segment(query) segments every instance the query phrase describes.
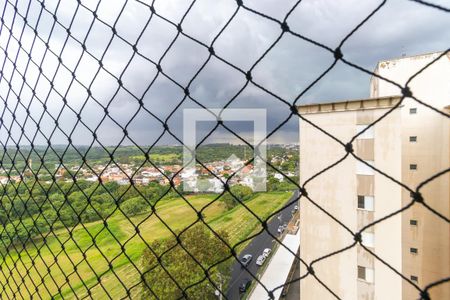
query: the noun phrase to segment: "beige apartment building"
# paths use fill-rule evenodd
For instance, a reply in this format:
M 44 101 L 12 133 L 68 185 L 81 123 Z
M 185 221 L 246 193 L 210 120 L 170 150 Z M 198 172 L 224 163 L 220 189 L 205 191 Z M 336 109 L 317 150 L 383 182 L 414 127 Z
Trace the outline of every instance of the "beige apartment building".
M 365 230 L 362 235 L 362 243 L 390 266 L 384 264 L 359 245 L 313 264 L 315 275 L 341 299 L 420 299 L 419 291 L 393 271 L 391 267 L 422 288 L 433 282 L 450 276 L 450 224 L 435 215 L 420 203 L 416 203 L 411 207 Z M 334 167 L 310 181 L 308 179 L 346 155 L 344 147 L 305 121 L 300 119 L 300 182 L 304 184 L 310 198 L 351 230 L 355 232 L 372 222 L 399 210 L 410 203 L 412 199 L 409 191 L 397 183 L 350 156 Z M 352 144 L 355 154 L 363 160 L 414 190 L 422 182 L 437 173 L 449 168 L 450 153 L 449 149 L 450 119 L 407 97 L 403 102 L 382 120 L 359 136 Z M 370 98 L 366 99 L 304 105 L 297 108 L 303 117 L 345 143 L 395 106 L 401 101 L 401 89 L 374 76 L 370 83 Z M 350 232 L 310 202 L 302 198 L 300 205 L 301 218 L 300 225 L 301 240 L 300 255 L 307 263 L 350 245 L 355 241 Z M 450 54 L 446 54 L 409 83 L 412 94 L 420 100 L 447 114 L 450 114 Z M 407 82 L 408 78 L 442 54 L 441 52 L 378 62 L 375 72 L 381 76 L 403 85 Z M 425 185 L 421 191 L 425 203 L 447 218 L 450 218 L 450 174 L 448 172 Z M 331 293 L 312 276 L 308 276 L 300 283 L 300 299 L 334 299 Z M 430 288 L 431 299 L 450 299 L 450 282 Z M 306 268 L 301 266 L 301 274 L 306 274 Z

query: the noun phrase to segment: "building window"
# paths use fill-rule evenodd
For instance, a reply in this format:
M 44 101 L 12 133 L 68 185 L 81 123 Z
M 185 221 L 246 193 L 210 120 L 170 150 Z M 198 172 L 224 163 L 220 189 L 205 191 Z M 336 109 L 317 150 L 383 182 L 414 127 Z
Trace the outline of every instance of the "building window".
M 413 275 L 411 275 L 410 278 L 412 282 L 417 283 L 418 283 L 418 277 Z
M 416 142 L 417 140 L 417 136 L 410 136 L 409 139 L 410 142 Z
M 365 269 L 367 268 L 360 266 L 358 266 L 358 279 L 360 279 L 365 280 L 366 276 Z
M 360 132 L 364 131 L 362 134 L 357 137 L 357 139 L 373 139 L 374 137 L 374 126 L 367 127 L 370 125 L 356 125 L 357 127 L 357 134 L 362 133 Z
M 415 254 L 417 254 L 418 253 L 418 249 L 416 248 L 410 248 L 410 253 Z
M 369 282 L 373 282 L 374 276 L 374 274 L 373 269 L 361 266 L 356 267 L 358 268 L 357 273 L 358 279 L 363 280 Z
M 362 196 L 358 195 L 358 208 L 363 209 L 365 208 L 364 197 L 365 196 Z
M 361 209 L 369 211 L 373 211 L 374 209 L 374 197 L 372 196 L 366 196 L 358 195 L 358 209 Z
M 369 233 L 363 232 L 361 235 L 362 243 L 364 246 L 372 248 L 374 247 L 374 235 L 373 233 Z
M 417 164 L 410 164 L 409 168 L 411 169 L 409 170 L 417 170 Z
M 374 165 L 374 162 L 372 161 L 364 161 L 369 165 L 367 165 L 360 161 L 357 161 L 356 171 L 357 175 L 374 175 L 375 172 L 373 168 L 369 167 Z
M 409 114 L 416 114 L 417 112 L 417 108 L 410 108 L 409 112 L 411 113 Z
M 414 219 L 411 219 L 410 221 L 410 225 L 415 226 L 417 226 L 418 225 L 418 221 Z

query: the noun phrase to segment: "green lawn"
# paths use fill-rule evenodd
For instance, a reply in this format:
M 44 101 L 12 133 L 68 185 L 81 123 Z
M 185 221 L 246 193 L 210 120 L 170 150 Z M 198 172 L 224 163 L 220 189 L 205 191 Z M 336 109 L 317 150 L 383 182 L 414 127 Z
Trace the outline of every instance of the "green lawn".
M 72 239 L 66 229 L 57 230 L 45 241 L 34 241 L 40 251 L 30 245 L 18 255 L 12 248 L 7 255 L 3 249 L 4 262 L 0 271 L 0 284 L 5 287 L 3 297 L 22 299 L 29 298 L 29 292 L 34 293 L 36 285 L 39 287 L 38 294 L 45 299 L 55 297 L 73 298 L 74 292 L 80 298 L 87 296 L 87 289 L 92 287 L 92 299 L 107 299 L 106 291 L 114 300 L 126 296 L 126 291 L 140 282 L 139 274 L 132 263 L 141 268 L 140 257 L 148 242 L 161 238 L 167 238 L 173 236 L 162 220 L 175 232 L 179 232 L 198 218 L 196 212 L 181 198 L 161 200 L 157 205 L 156 212 L 159 217 L 146 213 L 130 218 L 131 222 L 119 212 L 108 219 L 106 228 L 101 220 L 73 228 Z M 217 201 L 203 209 L 205 220 L 216 230 L 225 230 L 229 235 L 231 244 L 235 244 L 260 228 L 259 222 L 249 211 L 240 205 L 227 212 L 221 202 Z M 258 217 L 265 218 L 276 209 L 281 207 L 291 195 L 291 193 L 270 192 L 260 194 L 245 203 Z M 209 204 L 217 196 L 211 195 L 188 196 L 189 203 L 198 210 Z M 139 294 L 139 285 L 132 289 L 131 297 Z M 139 234 L 136 233 L 135 224 L 139 229 Z M 108 261 L 111 262 L 112 272 L 108 265 Z M 59 294 L 57 286 L 61 287 Z M 124 245 L 122 250 L 120 244 Z

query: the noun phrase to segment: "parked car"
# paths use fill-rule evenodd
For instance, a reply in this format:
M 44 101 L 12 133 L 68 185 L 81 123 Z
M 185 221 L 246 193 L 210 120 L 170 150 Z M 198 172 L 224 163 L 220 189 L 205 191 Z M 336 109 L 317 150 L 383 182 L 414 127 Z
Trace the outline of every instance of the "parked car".
M 283 226 L 281 224 L 278 228 L 278 230 L 277 230 L 280 235 L 284 230 Z
M 265 255 L 262 255 L 258 256 L 258 257 L 256 261 L 256 265 L 261 266 L 264 262 L 266 260 L 266 256 Z
M 298 210 L 298 205 L 295 205 L 294 210 L 298 211 L 296 210 Z
M 263 255 L 267 257 L 270 255 L 271 251 L 271 249 L 269 248 L 265 248 L 263 251 Z
M 248 279 L 244 279 L 244 280 L 239 287 L 239 292 L 241 293 L 245 293 L 247 291 L 251 284 L 251 279 L 247 278 Z
M 283 229 L 284 231 L 287 227 L 287 223 L 284 223 L 283 225 Z
M 251 262 L 252 258 L 252 255 L 250 254 L 246 254 L 240 259 L 242 260 L 240 260 L 243 266 L 249 266 L 247 265 Z

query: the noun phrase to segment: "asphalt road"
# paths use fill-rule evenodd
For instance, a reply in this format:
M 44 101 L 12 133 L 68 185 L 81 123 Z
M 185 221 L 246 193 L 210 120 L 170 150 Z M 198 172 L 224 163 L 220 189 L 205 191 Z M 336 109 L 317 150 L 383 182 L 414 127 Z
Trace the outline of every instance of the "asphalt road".
M 272 236 L 265 231 L 254 238 L 250 243 L 241 253 L 239 257 L 242 258 L 243 255 L 250 254 L 254 257 L 247 267 L 250 272 L 256 277 L 257 272 L 260 267 L 256 265 L 256 259 L 262 253 L 265 248 L 273 248 L 275 242 Z M 253 279 L 253 277 L 236 261 L 232 266 L 230 284 L 226 294 L 227 298 L 233 300 L 240 299 L 239 287 L 246 278 Z M 281 224 L 288 223 L 291 218 L 291 211 L 297 203 L 294 203 L 268 221 L 268 229 L 274 236 L 278 236 L 277 228 Z M 293 201 L 298 195 L 298 191 L 295 191 L 294 194 L 286 203 Z M 279 217 L 281 214 L 281 223 Z

